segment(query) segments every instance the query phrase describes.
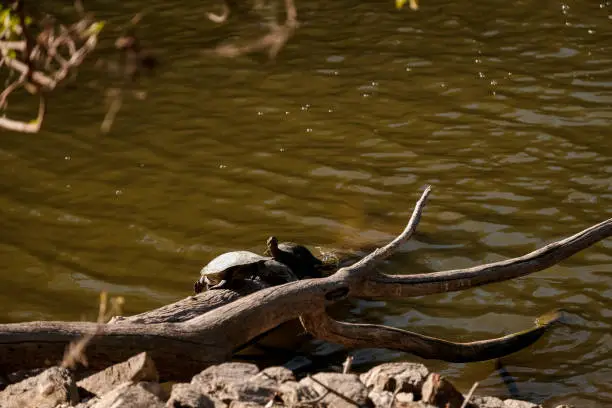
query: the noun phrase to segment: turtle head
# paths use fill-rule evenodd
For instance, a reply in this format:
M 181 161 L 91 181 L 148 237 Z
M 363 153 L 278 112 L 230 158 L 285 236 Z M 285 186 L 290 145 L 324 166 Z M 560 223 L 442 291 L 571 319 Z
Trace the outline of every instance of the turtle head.
M 270 236 L 267 241 L 267 245 L 269 248 L 274 246 L 278 246 L 278 239 L 274 236 Z
M 266 253 L 271 256 L 275 258 L 278 253 L 278 239 L 274 236 L 272 236 L 268 238 L 267 243 L 267 249 Z
M 205 286 L 201 279 L 200 279 L 196 281 L 194 285 L 194 290 L 195 294 L 201 293 L 203 290 Z

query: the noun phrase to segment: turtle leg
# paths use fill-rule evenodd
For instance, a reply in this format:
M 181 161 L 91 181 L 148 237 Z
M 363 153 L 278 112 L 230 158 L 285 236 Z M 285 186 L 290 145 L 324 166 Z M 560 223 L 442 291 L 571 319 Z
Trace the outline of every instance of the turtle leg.
M 231 269 L 226 271 L 225 271 L 224 275 L 220 282 L 213 285 L 211 285 L 207 280 L 207 290 L 219 289 L 223 289 L 227 287 L 229 283 L 233 281 L 235 269 Z
M 207 286 L 207 290 L 220 289 L 224 289 L 228 282 L 228 280 L 226 279 L 222 279 L 218 284 L 211 286 Z

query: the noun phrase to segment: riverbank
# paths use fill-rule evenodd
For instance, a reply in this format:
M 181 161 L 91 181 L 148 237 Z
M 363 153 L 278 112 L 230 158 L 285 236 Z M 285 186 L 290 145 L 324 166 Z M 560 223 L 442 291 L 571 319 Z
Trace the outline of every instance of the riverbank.
M 478 395 L 477 387 L 473 387 L 468 394 L 463 394 L 441 375 L 431 372 L 422 364 L 404 362 L 381 364 L 362 374 L 349 373 L 321 372 L 298 379 L 285 367 L 270 367 L 260 371 L 256 365 L 248 363 L 226 363 L 209 367 L 193 377 L 189 383 L 160 384 L 158 372 L 152 359 L 144 352 L 124 362 L 78 380 L 67 368 L 52 367 L 27 378 L 15 374 L 4 377 L 4 390 L 0 392 L 0 408 L 66 408 L 75 406 L 81 408 L 177 408 L 304 407 L 457 408 L 536 408 L 541 406 L 531 402 L 483 396 Z

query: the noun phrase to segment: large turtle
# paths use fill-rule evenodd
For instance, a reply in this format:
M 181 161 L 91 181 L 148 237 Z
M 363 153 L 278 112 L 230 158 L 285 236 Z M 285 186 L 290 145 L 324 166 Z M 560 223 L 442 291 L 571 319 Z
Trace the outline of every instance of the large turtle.
M 288 266 L 295 274 L 299 279 L 308 278 L 318 278 L 322 277 L 321 269 L 324 269 L 324 263 L 313 255 L 306 247 L 292 242 L 285 242 L 279 243 L 276 237 L 272 236 L 267 240 L 267 249 L 266 254 L 271 256 L 276 260 Z
M 272 285 L 276 285 L 298 280 L 296 276 L 289 267 L 270 257 L 265 257 L 249 251 L 235 251 L 222 254 L 215 258 L 202 268 L 201 272 L 201 277 L 195 282 L 194 287 L 195 293 L 200 293 L 204 288 L 211 289 L 220 289 L 226 287 L 235 281 L 258 277 L 263 281 Z

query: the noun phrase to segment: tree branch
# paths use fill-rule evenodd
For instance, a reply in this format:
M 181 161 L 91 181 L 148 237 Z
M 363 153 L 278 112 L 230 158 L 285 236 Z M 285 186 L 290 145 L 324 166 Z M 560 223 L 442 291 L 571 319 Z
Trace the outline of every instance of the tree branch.
M 560 317 L 558 313 L 551 315 L 545 316 L 546 320 L 538 322 L 537 327 L 498 338 L 464 343 L 457 343 L 387 326 L 370 324 L 355 324 L 337 321 L 328 316 L 325 312 L 320 312 L 303 315 L 300 319 L 306 330 L 317 338 L 353 348 L 370 347 L 377 347 L 407 352 L 426 359 L 436 359 L 451 362 L 468 362 L 481 361 L 499 358 L 518 351 L 534 343 L 555 323 L 559 321 Z
M 385 259 L 393 255 L 403 243 L 410 239 L 410 238 L 416 230 L 431 191 L 431 186 L 427 186 L 416 204 L 410 219 L 404 230 L 393 240 L 383 247 L 375 250 L 357 262 L 347 267 L 341 269 L 336 273 L 347 277 L 352 280 L 363 280 L 363 277 L 375 273 L 374 266 Z
M 46 104 L 45 97 L 42 92 L 39 92 L 39 107 L 38 114 L 36 119 L 28 123 L 7 118 L 8 117 L 0 117 L 0 128 L 16 131 L 24 133 L 36 133 L 40 130 L 44 117 L 46 109 Z
M 520 257 L 464 269 L 452 270 L 422 274 L 404 275 L 389 275 L 379 274 L 366 281 L 352 294 L 358 296 L 377 298 L 382 297 L 409 297 L 463 290 L 474 287 L 496 282 L 513 279 L 546 269 L 608 237 L 612 236 L 612 218 L 611 218 L 565 239 L 548 244 L 544 247 Z

